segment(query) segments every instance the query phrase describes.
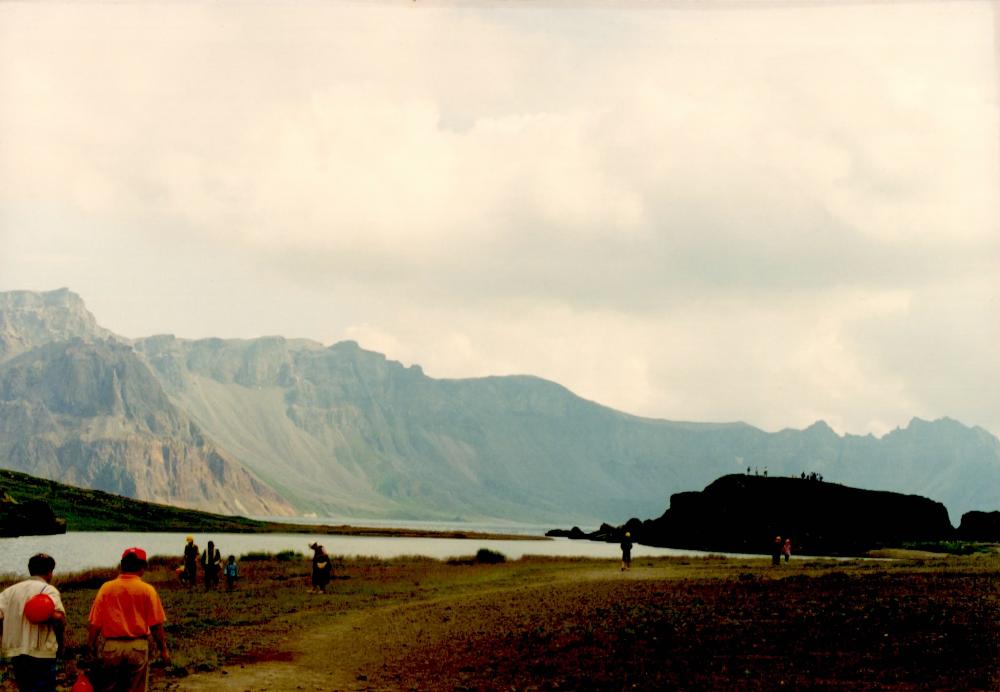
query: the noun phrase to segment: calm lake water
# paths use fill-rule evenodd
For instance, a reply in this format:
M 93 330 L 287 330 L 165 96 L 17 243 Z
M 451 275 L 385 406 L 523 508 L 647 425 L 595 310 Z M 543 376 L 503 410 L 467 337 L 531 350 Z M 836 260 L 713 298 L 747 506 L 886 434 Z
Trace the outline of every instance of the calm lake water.
M 617 544 L 559 539 L 539 541 L 521 540 L 488 540 L 468 539 L 371 537 L 295 534 L 259 534 L 195 533 L 195 541 L 203 550 L 208 540 L 213 540 L 225 556 L 232 554 L 238 557 L 249 552 L 275 552 L 290 550 L 312 555 L 307 544 L 318 540 L 331 555 L 391 557 L 419 555 L 440 559 L 473 555 L 480 547 L 497 551 L 514 560 L 526 555 L 571 556 L 618 559 L 621 553 Z M 27 560 L 35 553 L 47 552 L 57 561 L 56 574 L 92 568 L 117 566 L 122 552 L 126 547 L 139 546 L 152 555 L 177 555 L 179 564 L 186 535 L 182 533 L 73 532 L 56 536 L 37 536 L 0 539 L 0 573 L 27 574 Z M 655 556 L 701 555 L 706 553 L 635 545 L 632 558 Z M 466 531 L 481 531 L 490 528 L 460 525 Z M 505 533 L 515 533 L 509 526 L 502 529 Z M 452 526 L 435 525 L 439 528 L 457 528 Z

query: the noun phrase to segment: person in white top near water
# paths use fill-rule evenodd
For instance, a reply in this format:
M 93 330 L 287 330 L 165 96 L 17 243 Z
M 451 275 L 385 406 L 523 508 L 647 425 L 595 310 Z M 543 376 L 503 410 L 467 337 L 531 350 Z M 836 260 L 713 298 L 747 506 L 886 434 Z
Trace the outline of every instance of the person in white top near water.
M 56 561 L 48 554 L 40 553 L 31 557 L 28 562 L 29 578 L 15 584 L 0 592 L 0 626 L 2 633 L 0 640 L 3 656 L 12 660 L 15 680 L 20 691 L 54 692 L 56 688 L 56 660 L 63 655 L 66 614 L 59 592 L 51 583 Z

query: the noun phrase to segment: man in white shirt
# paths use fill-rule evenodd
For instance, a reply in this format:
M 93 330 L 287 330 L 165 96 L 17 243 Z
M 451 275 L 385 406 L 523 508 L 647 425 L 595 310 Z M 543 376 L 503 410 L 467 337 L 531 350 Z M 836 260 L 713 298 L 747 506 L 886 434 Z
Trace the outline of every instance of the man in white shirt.
M 58 590 L 50 584 L 53 576 L 55 561 L 51 556 L 40 553 L 30 558 L 28 564 L 29 578 L 11 586 L 0 593 L 0 645 L 4 657 L 12 659 L 15 679 L 19 690 L 35 692 L 54 692 L 56 688 L 56 660 L 63 652 L 66 615 Z M 30 621 L 24 612 L 25 604 L 34 597 L 43 593 L 51 599 L 55 608 L 48 620 L 37 624 Z

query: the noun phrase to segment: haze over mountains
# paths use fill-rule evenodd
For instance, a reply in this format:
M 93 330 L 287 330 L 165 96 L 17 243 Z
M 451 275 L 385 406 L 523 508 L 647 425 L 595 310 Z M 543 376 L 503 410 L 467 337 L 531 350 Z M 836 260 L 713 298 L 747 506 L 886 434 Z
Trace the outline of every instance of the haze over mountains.
M 312 513 L 360 518 L 487 519 L 581 524 L 661 515 L 672 493 L 703 487 L 718 476 L 755 467 L 777 476 L 817 471 L 830 480 L 860 487 L 921 494 L 946 504 L 955 522 L 964 511 L 1000 509 L 1000 441 L 986 431 L 947 419 L 931 422 L 917 420 L 882 437 L 838 435 L 821 421 L 805 429 L 768 433 L 745 424 L 682 423 L 633 417 L 582 399 L 557 384 L 529 376 L 438 380 L 346 341 L 327 347 L 311 341 L 269 337 L 247 340 L 185 340 L 163 335 L 131 340 L 102 329 L 77 295 L 65 289 L 43 293 L 21 291 L 0 293 L 0 466 L 145 500 L 251 515 Z

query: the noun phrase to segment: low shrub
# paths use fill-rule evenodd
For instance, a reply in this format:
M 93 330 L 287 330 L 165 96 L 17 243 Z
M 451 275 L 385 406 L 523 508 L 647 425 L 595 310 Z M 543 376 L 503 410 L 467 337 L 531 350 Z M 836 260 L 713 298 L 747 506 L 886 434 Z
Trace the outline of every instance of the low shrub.
M 480 548 L 474 556 L 468 557 L 454 557 L 447 560 L 446 564 L 454 566 L 482 564 L 498 564 L 506 562 L 506 556 L 501 553 L 484 548 Z
M 285 550 L 277 553 L 267 552 L 252 552 L 241 555 L 238 560 L 242 562 L 277 561 L 282 562 L 299 561 L 307 559 L 304 554 L 291 550 Z
M 497 564 L 506 562 L 506 556 L 499 552 L 490 550 L 485 548 L 482 548 L 477 551 L 475 558 L 476 562 L 482 564 Z

